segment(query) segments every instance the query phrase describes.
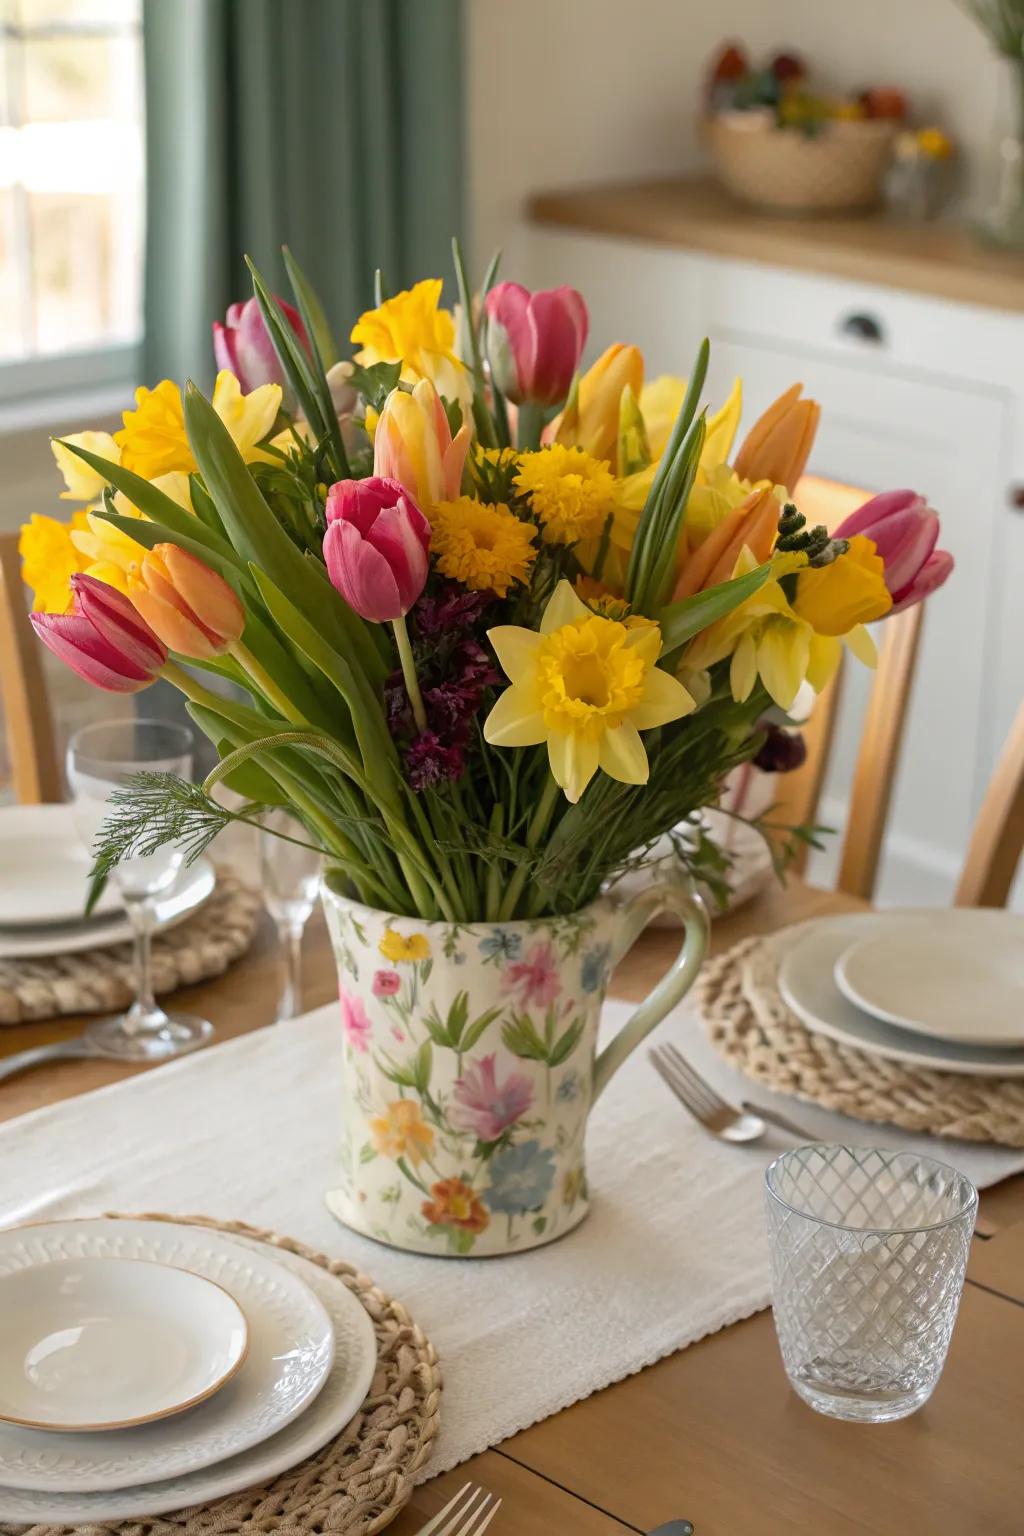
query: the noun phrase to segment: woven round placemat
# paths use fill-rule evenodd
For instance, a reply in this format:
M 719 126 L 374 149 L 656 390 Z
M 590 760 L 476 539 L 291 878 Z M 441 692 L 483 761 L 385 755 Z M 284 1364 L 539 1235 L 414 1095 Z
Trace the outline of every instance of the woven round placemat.
M 17 1024 L 61 1015 L 125 1009 L 135 996 L 132 944 L 123 943 L 80 953 L 35 959 L 0 960 L 0 1025 Z M 219 975 L 250 947 L 262 906 L 260 893 L 244 883 L 231 869 L 219 868 L 216 887 L 206 903 L 187 919 L 153 938 L 152 947 L 152 978 L 157 995 Z
M 372 1280 L 344 1261 L 331 1258 L 291 1238 L 239 1222 L 224 1222 L 204 1217 L 144 1213 L 126 1219 L 181 1222 L 254 1239 L 305 1258 L 339 1278 L 370 1315 L 377 1339 L 377 1369 L 367 1398 L 353 1420 L 318 1452 L 266 1483 L 203 1505 L 136 1520 L 71 1527 L 38 1524 L 30 1526 L 0 1524 L 0 1536 L 59 1536 L 74 1528 L 80 1536 L 257 1536 L 372 1536 L 391 1523 L 412 1495 L 415 1474 L 428 1459 L 438 1430 L 441 1377 L 434 1347 L 400 1302 L 388 1297 Z
M 1017 1147 L 1024 1146 L 1024 1080 L 982 1077 L 915 1067 L 851 1048 L 807 1029 L 788 1008 L 778 990 L 779 965 L 785 952 L 812 924 L 799 924 L 767 936 L 748 939 L 705 964 L 693 993 L 713 1045 L 732 1066 L 772 1090 L 800 1098 L 861 1120 L 894 1125 L 910 1131 Z

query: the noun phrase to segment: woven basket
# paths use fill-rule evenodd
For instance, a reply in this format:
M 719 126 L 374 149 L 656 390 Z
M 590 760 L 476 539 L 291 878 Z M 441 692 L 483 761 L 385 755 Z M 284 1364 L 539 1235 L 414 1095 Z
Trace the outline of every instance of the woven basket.
M 829 121 L 817 136 L 808 137 L 797 129 L 778 129 L 771 113 L 741 112 L 717 115 L 704 120 L 705 135 L 719 180 L 734 196 L 757 207 L 794 213 L 870 209 L 879 201 L 883 176 L 887 168 L 898 125 L 886 120 Z

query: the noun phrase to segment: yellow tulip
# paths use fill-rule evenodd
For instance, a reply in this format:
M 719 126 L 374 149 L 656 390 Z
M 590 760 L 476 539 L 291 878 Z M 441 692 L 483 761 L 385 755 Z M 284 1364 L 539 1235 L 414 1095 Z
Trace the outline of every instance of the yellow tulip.
M 389 394 L 379 417 L 374 436 L 374 474 L 399 481 L 410 493 L 423 513 L 429 518 L 431 507 L 443 501 L 454 501 L 459 496 L 463 469 L 470 439 L 469 426 L 464 422 L 453 439 L 445 411 L 437 391 L 429 380 L 423 379 L 409 392 L 398 387 Z
M 575 401 L 554 423 L 546 436 L 566 445 L 579 447 L 596 459 L 607 461 L 615 472 L 617 468 L 617 448 L 622 397 L 627 387 L 638 400 L 643 388 L 644 367 L 642 354 L 637 347 L 613 343 L 580 379 Z

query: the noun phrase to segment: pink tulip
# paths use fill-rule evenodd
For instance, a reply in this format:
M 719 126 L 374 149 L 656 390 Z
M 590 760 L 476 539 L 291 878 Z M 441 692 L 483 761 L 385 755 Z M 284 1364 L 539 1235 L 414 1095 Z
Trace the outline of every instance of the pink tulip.
M 917 492 L 905 489 L 880 494 L 870 499 L 841 523 L 834 533 L 837 538 L 864 535 L 872 539 L 884 563 L 886 584 L 893 600 L 890 616 L 920 601 L 943 584 L 953 569 L 953 554 L 935 548 L 940 530 L 939 516 Z
M 362 480 L 343 480 L 333 485 L 328 493 L 326 511 L 328 526 L 322 550 L 331 581 L 355 612 L 373 622 L 391 621 L 404 617 L 420 595 L 427 579 L 430 526 L 404 486 L 396 480 L 375 476 Z
M 275 383 L 287 388 L 287 381 L 257 302 L 254 297 L 244 302 L 236 302 L 229 307 L 223 324 L 215 321 L 212 326 L 214 353 L 218 369 L 225 369 L 235 374 L 245 394 L 266 383 Z M 277 299 L 291 328 L 308 354 L 310 347 L 304 325 L 297 311 L 285 301 Z
M 29 617 L 38 636 L 79 677 L 103 690 L 119 693 L 136 693 L 150 684 L 167 660 L 167 649 L 146 624 L 126 597 L 103 581 L 77 573 L 70 578 L 75 601 L 71 612 L 65 615 L 34 613 Z
M 492 289 L 486 297 L 488 358 L 496 385 L 508 399 L 515 403 L 529 402 L 545 406 L 557 405 L 567 397 L 588 334 L 588 312 L 580 293 L 567 286 L 533 293 L 517 283 L 503 282 Z

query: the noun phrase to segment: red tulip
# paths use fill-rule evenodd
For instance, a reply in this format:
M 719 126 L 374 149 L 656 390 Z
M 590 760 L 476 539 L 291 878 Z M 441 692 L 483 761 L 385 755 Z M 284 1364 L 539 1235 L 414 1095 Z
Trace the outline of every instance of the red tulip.
M 227 369 L 237 377 L 244 394 L 266 383 L 276 383 L 287 389 L 287 381 L 257 302 L 254 297 L 244 302 L 236 302 L 229 307 L 223 324 L 214 321 L 212 326 L 214 353 L 218 369 Z M 278 299 L 279 304 L 291 328 L 308 354 L 310 350 L 307 334 L 299 313 L 290 304 Z
M 375 476 L 362 480 L 343 480 L 330 487 L 326 507 L 328 525 L 322 550 L 331 581 L 355 612 L 375 623 L 403 618 L 419 597 L 427 579 L 430 526 L 404 486 L 396 480 Z
M 890 615 L 921 600 L 943 584 L 953 569 L 953 554 L 935 548 L 940 530 L 939 516 L 918 493 L 911 490 L 897 490 L 881 494 L 870 499 L 841 523 L 833 535 L 839 538 L 862 534 L 872 539 L 884 563 L 886 585 L 893 599 Z
M 80 573 L 70 577 L 74 596 L 72 612 L 63 616 L 36 612 L 29 617 L 38 636 L 77 676 L 104 690 L 119 693 L 135 693 L 150 685 L 167 660 L 167 650 L 123 594 L 105 583 Z
M 489 292 L 485 301 L 488 320 L 486 331 L 488 357 L 494 379 L 501 392 L 514 403 L 530 402 L 548 407 L 565 400 L 579 363 L 588 332 L 588 312 L 579 292 L 567 286 L 532 293 L 517 283 L 502 282 Z

